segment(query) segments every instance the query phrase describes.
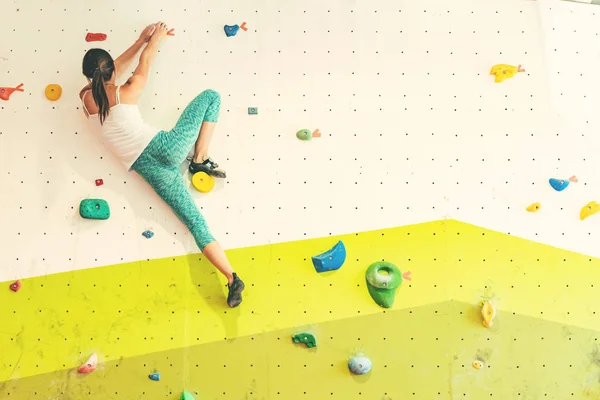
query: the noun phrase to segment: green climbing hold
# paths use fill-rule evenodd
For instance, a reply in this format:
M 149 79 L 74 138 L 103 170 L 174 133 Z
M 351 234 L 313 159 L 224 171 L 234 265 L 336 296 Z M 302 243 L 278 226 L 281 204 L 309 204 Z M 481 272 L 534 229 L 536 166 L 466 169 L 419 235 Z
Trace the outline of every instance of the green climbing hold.
M 370 265 L 366 272 L 366 281 L 369 293 L 375 302 L 382 307 L 389 308 L 393 305 L 396 291 L 402 282 L 403 276 L 398 267 L 391 263 L 381 261 L 383 262 L 376 262 Z
M 292 336 L 294 343 L 301 343 L 305 344 L 308 348 L 316 347 L 316 339 L 313 334 L 307 333 L 299 333 L 301 334 L 296 334 Z
M 194 396 L 191 393 L 184 391 L 181 396 L 180 399 L 181 400 L 195 400 Z
M 105 200 L 99 199 L 86 199 L 81 201 L 79 209 L 79 212 L 82 218 L 89 219 L 107 220 L 110 216 L 110 209 L 108 204 Z
M 306 140 L 311 140 L 313 136 L 311 131 L 307 129 L 302 129 L 296 133 L 296 135 L 298 139 L 308 141 Z

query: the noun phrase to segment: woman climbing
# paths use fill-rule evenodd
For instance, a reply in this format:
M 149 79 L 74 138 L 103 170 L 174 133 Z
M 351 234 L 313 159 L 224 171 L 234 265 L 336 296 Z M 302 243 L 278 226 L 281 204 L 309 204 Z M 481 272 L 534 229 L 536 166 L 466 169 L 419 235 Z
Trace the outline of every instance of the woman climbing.
M 143 177 L 189 229 L 203 254 L 228 280 L 228 292 L 227 302 L 230 307 L 236 307 L 241 303 L 244 284 L 233 270 L 222 248 L 209 231 L 205 220 L 199 211 L 186 187 L 185 180 L 178 169 L 194 146 L 194 155 L 190 162 L 189 169 L 192 174 L 202 171 L 213 176 L 224 178 L 225 174 L 208 155 L 208 148 L 218 117 L 220 106 L 220 95 L 212 90 L 206 90 L 200 94 L 187 106 L 173 129 L 166 131 L 155 129 L 143 122 L 137 103 L 146 83 L 150 68 L 162 40 L 167 36 L 167 25 L 160 22 L 147 26 L 134 44 L 115 60 L 103 49 L 90 49 L 83 58 L 82 70 L 89 83 L 80 92 L 84 112 L 107 146 L 121 161 L 129 171 L 133 170 Z M 115 83 L 127 69 L 136 55 L 143 47 L 137 68 L 125 84 L 119 86 Z

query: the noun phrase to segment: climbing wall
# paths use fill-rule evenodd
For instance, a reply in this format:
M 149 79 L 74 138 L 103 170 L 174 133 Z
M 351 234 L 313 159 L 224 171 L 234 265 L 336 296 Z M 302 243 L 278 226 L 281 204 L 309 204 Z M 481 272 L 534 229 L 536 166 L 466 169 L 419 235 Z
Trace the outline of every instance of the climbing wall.
M 267 2 L 159 1 L 16 1 L 0 3 L 0 87 L 24 87 L 0 102 L 0 320 L 0 399 L 178 399 L 184 389 L 199 399 L 520 399 L 594 399 L 600 397 L 600 322 L 597 317 L 599 216 L 580 220 L 580 210 L 597 196 L 597 128 L 600 7 L 553 1 L 383 1 L 361 4 L 342 1 Z M 103 47 L 116 57 L 132 43 L 147 24 L 164 19 L 175 32 L 163 42 L 140 106 L 144 117 L 158 129 L 170 129 L 191 98 L 208 87 L 221 92 L 222 111 L 211 153 L 229 174 L 209 195 L 192 194 L 247 286 L 243 306 L 232 310 L 224 305 L 225 284 L 202 256 L 186 229 L 136 173 L 127 173 L 90 132 L 76 94 L 86 82 L 81 73 L 81 57 L 91 46 Z M 413 276 L 401 284 L 392 308 L 382 310 L 368 295 L 364 273 L 371 262 L 388 260 Z M 318 275 L 309 258 L 330 248 L 341 239 L 349 252 L 343 268 Z M 77 214 L 80 200 L 101 197 L 111 204 L 110 220 L 85 221 Z M 362 352 L 374 362 L 371 373 L 357 377 L 348 373 L 347 360 Z M 522 65 L 525 71 L 497 84 L 489 73 L 494 64 Z M 488 299 L 498 310 L 492 328 L 483 327 L 480 304 Z M 313 332 L 318 347 L 310 349 L 292 342 L 292 334 Z M 93 352 L 99 356 L 99 369 L 87 376 L 76 371 Z M 52 103 L 43 95 L 47 84 L 61 84 L 64 96 Z M 562 193 L 553 190 L 549 178 L 566 179 L 578 176 Z M 294 136 L 299 129 L 319 130 L 323 136 L 304 142 Z M 222 26 L 245 23 L 248 30 L 227 38 Z M 86 43 L 87 33 L 106 33 L 104 42 Z M 23 286 L 16 294 L 7 288 L 18 278 Z M 536 201 L 542 206 L 536 213 L 525 209 Z M 147 228 L 156 234 L 149 240 L 140 235 Z M 147 377 L 156 371 L 162 375 L 158 383 Z M 258 107 L 258 115 L 249 115 L 248 107 Z

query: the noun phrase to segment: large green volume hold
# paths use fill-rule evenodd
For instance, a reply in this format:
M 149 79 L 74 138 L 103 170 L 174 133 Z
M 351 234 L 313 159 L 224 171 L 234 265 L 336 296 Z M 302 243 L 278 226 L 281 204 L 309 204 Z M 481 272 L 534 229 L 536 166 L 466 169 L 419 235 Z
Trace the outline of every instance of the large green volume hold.
M 83 218 L 88 219 L 107 220 L 110 216 L 110 209 L 108 204 L 105 200 L 99 199 L 86 199 L 81 201 L 79 209 L 80 216 Z
M 366 281 L 369 293 L 375 302 L 382 307 L 389 308 L 393 305 L 396 291 L 402 282 L 403 276 L 400 270 L 393 263 L 381 261 L 383 262 L 376 262 L 369 266 L 366 272 Z

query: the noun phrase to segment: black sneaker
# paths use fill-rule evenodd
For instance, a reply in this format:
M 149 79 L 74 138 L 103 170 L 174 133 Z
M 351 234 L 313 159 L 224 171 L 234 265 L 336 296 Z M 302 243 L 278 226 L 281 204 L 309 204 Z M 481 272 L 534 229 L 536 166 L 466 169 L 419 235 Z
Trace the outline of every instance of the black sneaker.
M 230 307 L 233 308 L 237 307 L 242 301 L 242 296 L 241 294 L 245 287 L 243 281 L 238 277 L 236 273 L 233 273 L 233 282 L 230 284 L 228 284 L 229 291 L 227 299 L 227 302 Z
M 219 165 L 209 158 L 200 163 L 195 163 L 192 158 L 190 161 L 189 170 L 192 174 L 192 175 L 198 172 L 204 172 L 212 176 L 219 178 L 226 178 L 226 174 L 225 171 L 218 169 Z

